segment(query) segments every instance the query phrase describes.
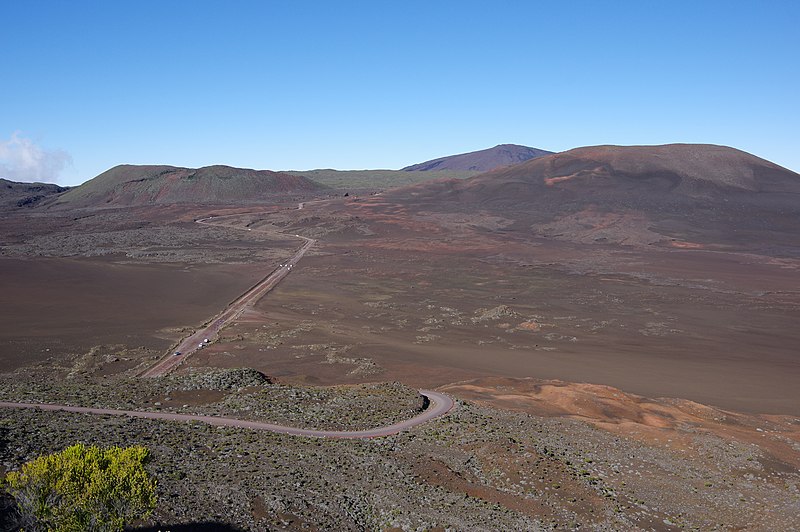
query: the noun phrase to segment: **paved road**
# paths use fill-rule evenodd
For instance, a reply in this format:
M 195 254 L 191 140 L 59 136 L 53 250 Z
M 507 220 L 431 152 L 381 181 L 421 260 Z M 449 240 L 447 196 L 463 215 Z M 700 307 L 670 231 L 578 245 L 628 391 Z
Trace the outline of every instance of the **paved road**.
M 206 339 L 210 340 L 215 337 L 223 327 L 235 319 L 249 306 L 254 304 L 277 285 L 291 270 L 294 266 L 314 244 L 316 240 L 298 235 L 293 235 L 305 241 L 303 245 L 293 256 L 233 302 L 207 325 L 185 339 L 159 362 L 142 373 L 141 377 L 156 377 L 169 373 L 195 352 L 203 348 Z M 253 229 L 210 222 L 214 217 L 197 220 L 197 223 L 209 225 L 217 225 L 250 231 Z M 177 351 L 181 355 L 174 355 Z
M 429 405 L 422 413 L 410 419 L 388 426 L 365 430 L 351 431 L 332 431 L 305 429 L 260 422 L 210 416 L 160 412 L 138 411 L 80 407 L 64 405 L 25 403 L 0 402 L 0 408 L 14 408 L 37 409 L 49 411 L 63 411 L 89 414 L 123 416 L 172 421 L 192 421 L 205 423 L 210 425 L 243 428 L 300 436 L 341 439 L 349 439 L 372 438 L 389 436 L 411 428 L 448 413 L 455 406 L 453 400 L 445 394 L 428 390 L 419 390 L 420 394 L 428 398 Z

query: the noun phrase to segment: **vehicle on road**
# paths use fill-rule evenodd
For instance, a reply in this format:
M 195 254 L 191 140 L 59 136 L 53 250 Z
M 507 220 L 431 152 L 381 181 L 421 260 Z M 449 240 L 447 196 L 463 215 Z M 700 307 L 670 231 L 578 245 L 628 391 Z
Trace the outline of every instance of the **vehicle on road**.
M 187 353 L 175 351 L 170 356 L 180 356 L 187 357 L 209 345 L 211 340 L 198 338 L 199 334 L 216 335 L 223 326 L 240 315 L 247 307 L 252 305 L 267 293 L 291 271 L 295 263 L 300 260 L 317 240 L 301 236 L 297 233 L 296 237 L 303 239 L 305 243 L 295 253 L 289 262 L 279 264 L 280 271 L 273 271 L 256 285 L 243 294 L 236 300 L 211 324 L 202 331 L 198 331 L 190 337 L 189 341 L 179 344 L 183 347 L 193 341 L 200 341 L 195 348 L 186 347 Z M 174 359 L 168 358 L 159 362 L 141 374 L 145 377 L 152 377 L 167 374 L 178 366 L 180 362 L 170 362 Z M 217 220 L 223 216 L 215 217 L 210 216 L 205 219 L 195 220 L 199 223 L 208 223 L 212 219 Z M 237 226 L 227 226 L 223 224 L 211 224 L 242 230 L 252 228 Z

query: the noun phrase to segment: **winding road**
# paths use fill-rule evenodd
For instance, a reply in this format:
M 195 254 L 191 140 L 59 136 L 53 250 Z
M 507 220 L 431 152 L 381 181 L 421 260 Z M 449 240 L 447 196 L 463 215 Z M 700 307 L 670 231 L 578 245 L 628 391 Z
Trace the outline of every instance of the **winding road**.
M 283 279 L 314 244 L 317 240 L 299 235 L 294 236 L 305 241 L 302 247 L 286 262 L 281 265 L 230 304 L 221 313 L 216 316 L 205 326 L 186 338 L 163 358 L 159 362 L 142 373 L 141 377 L 157 377 L 167 374 L 178 366 L 194 353 L 204 347 L 207 339 L 214 338 L 224 326 L 236 319 L 247 307 L 255 303 L 271 290 Z M 229 225 L 208 223 L 213 217 L 196 220 L 197 224 L 216 225 L 251 231 L 252 229 Z
M 373 429 L 349 431 L 332 431 L 297 428 L 268 423 L 211 416 L 161 412 L 108 409 L 51 404 L 0 402 L 0 408 L 35 409 L 47 411 L 61 411 L 99 415 L 125 416 L 148 419 L 204 423 L 209 425 L 251 429 L 298 436 L 341 439 L 360 439 L 390 436 L 411 428 L 448 413 L 454 406 L 453 400 L 445 394 L 428 390 L 419 390 L 420 394 L 428 398 L 429 406 L 418 415 L 410 419 L 387 426 Z
M 454 401 L 447 395 L 432 390 L 418 390 L 427 400 L 427 405 L 420 414 L 410 419 L 387 426 L 366 430 L 344 431 L 333 431 L 306 429 L 261 422 L 213 416 L 160 412 L 81 407 L 65 405 L 12 402 L 0 402 L 0 408 L 16 408 L 72 412 L 99 415 L 125 416 L 149 419 L 206 423 L 210 425 L 253 429 L 298 436 L 345 439 L 370 438 L 389 436 L 411 428 L 448 413 L 455 405 Z M 249 306 L 255 303 L 276 286 L 291 270 L 314 244 L 317 240 L 299 235 L 293 236 L 306 241 L 293 256 L 231 303 L 205 326 L 184 339 L 160 361 L 142 373 L 141 377 L 156 377 L 164 375 L 176 368 L 192 354 L 205 346 L 209 339 L 217 335 L 222 328 L 235 319 Z M 254 231 L 250 228 L 211 222 L 228 216 L 213 216 L 196 220 L 197 223 Z M 302 209 L 305 203 L 300 203 L 297 209 Z

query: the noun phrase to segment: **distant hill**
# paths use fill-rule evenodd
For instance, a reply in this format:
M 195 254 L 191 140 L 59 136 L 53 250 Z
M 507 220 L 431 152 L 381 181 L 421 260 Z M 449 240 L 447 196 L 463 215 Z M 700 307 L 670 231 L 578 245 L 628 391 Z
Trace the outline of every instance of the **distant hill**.
M 318 191 L 325 187 L 300 176 L 263 170 L 242 169 L 219 165 L 196 169 L 168 166 L 144 165 L 119 165 L 103 173 L 81 185 L 70 190 L 57 199 L 56 204 L 71 207 L 99 207 L 186 203 L 197 204 L 244 204 L 273 199 L 277 196 Z
M 506 166 L 513 165 L 554 153 L 546 150 L 511 144 L 502 144 L 491 148 L 478 151 L 444 157 L 409 166 L 402 169 L 404 171 L 439 171 L 444 170 L 477 171 L 483 172 Z
M 68 189 L 54 184 L 38 183 L 26 183 L 16 182 L 0 178 L 0 208 L 4 209 L 31 207 L 38 204 L 43 200 L 54 196 L 67 190 Z
M 568 191 L 574 194 L 593 191 L 593 195 L 603 191 L 609 192 L 603 199 L 610 200 L 635 192 L 660 198 L 725 196 L 736 192 L 800 194 L 800 176 L 794 172 L 743 151 L 723 146 L 694 144 L 671 144 L 658 146 L 599 146 L 578 148 L 529 161 L 512 167 L 500 168 L 465 181 L 462 185 L 464 191 L 481 197 L 498 199 L 506 196 L 519 202 L 525 202 L 545 191 Z M 527 195 L 509 191 L 509 184 L 526 184 Z
M 513 221 L 514 229 L 548 238 L 581 242 L 612 242 L 635 245 L 686 241 L 688 246 L 720 245 L 773 247 L 777 253 L 800 254 L 800 175 L 761 158 L 736 149 L 715 145 L 674 144 L 658 146 L 599 146 L 579 148 L 531 160 L 514 166 L 497 169 L 468 179 L 424 183 L 386 193 L 381 200 L 406 204 L 408 208 L 436 212 L 487 213 Z
M 327 186 L 342 192 L 348 192 L 359 191 L 372 192 L 409 185 L 431 180 L 452 178 L 461 179 L 472 177 L 481 173 L 476 171 L 456 171 L 452 170 L 434 171 L 372 170 L 349 170 L 315 169 L 316 170 L 298 171 L 292 170 L 284 172 L 294 175 L 300 175 L 320 184 Z

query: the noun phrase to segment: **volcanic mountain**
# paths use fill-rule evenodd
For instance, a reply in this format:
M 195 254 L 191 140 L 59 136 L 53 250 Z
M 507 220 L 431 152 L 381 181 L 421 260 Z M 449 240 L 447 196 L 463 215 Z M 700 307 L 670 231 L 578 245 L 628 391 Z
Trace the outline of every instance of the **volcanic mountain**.
M 0 209 L 5 209 L 21 207 L 29 207 L 37 204 L 44 199 L 51 197 L 67 190 L 68 189 L 54 184 L 40 183 L 24 183 L 11 181 L 0 178 Z
M 181 203 L 204 204 L 215 204 L 252 203 L 273 199 L 277 196 L 318 191 L 324 187 L 304 177 L 263 170 L 242 169 L 219 165 L 205 167 L 197 169 L 157 165 L 122 165 L 116 166 L 81 185 L 70 190 L 57 199 L 56 204 L 72 207 L 114 207 Z
M 488 149 L 444 157 L 409 166 L 402 169 L 404 171 L 458 170 L 473 171 L 486 171 L 505 166 L 513 165 L 553 153 L 545 150 L 512 144 L 502 144 Z
M 706 242 L 733 246 L 742 243 L 785 246 L 800 250 L 800 175 L 761 158 L 736 149 L 713 145 L 672 144 L 659 146 L 600 146 L 579 148 L 535 159 L 509 167 L 501 168 L 464 180 L 450 180 L 426 183 L 386 193 L 384 199 L 413 205 L 415 209 L 433 212 L 485 213 L 506 218 L 514 229 L 543 237 L 582 242 L 612 242 L 636 245 L 663 242 L 683 242 L 688 246 L 703 247 Z

